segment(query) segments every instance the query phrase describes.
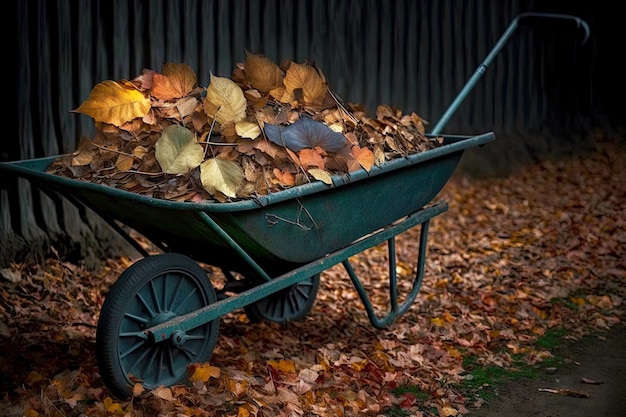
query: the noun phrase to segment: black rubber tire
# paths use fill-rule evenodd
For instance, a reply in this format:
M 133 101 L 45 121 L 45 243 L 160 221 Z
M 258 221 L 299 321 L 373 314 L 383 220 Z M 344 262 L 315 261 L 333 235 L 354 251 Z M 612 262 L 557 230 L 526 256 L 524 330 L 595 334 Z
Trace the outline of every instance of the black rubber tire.
M 132 388 L 136 382 L 141 382 L 146 389 L 152 389 L 161 385 L 170 387 L 187 379 L 187 365 L 194 362 L 206 362 L 210 357 L 216 344 L 219 331 L 219 319 L 192 329 L 184 335 L 184 341 L 176 343 L 170 340 L 156 344 L 141 336 L 144 329 L 199 309 L 217 301 L 216 293 L 205 271 L 189 257 L 179 254 L 168 253 L 151 256 L 141 259 L 125 270 L 111 287 L 100 312 L 96 333 L 96 356 L 102 380 L 113 395 L 121 399 L 128 399 L 132 394 Z
M 305 318 L 312 308 L 314 304 L 320 283 L 320 274 L 316 274 L 293 285 L 285 289 L 244 307 L 244 311 L 251 322 L 258 322 L 264 320 L 277 323 L 285 323 L 291 321 L 296 321 Z

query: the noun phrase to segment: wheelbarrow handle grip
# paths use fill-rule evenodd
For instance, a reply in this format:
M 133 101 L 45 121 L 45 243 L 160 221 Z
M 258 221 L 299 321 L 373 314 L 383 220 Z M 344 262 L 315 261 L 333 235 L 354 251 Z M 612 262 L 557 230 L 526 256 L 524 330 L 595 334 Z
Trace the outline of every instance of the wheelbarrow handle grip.
M 590 29 L 588 24 L 582 19 L 578 17 L 570 15 L 562 14 L 544 13 L 526 12 L 528 13 L 523 13 L 517 16 L 511 24 L 515 23 L 515 19 L 519 23 L 520 20 L 527 18 L 545 18 L 556 19 L 571 20 L 575 22 L 578 28 L 582 28 L 584 32 L 584 36 L 581 42 L 582 44 L 586 43 L 590 36 Z
M 451 117 L 461 104 L 466 97 L 486 71 L 488 67 L 510 38 L 517 29 L 521 20 L 533 18 L 541 18 L 571 20 L 584 30 L 584 37 L 582 41 L 583 45 L 589 39 L 590 31 L 588 24 L 580 18 L 575 16 L 562 14 L 542 13 L 527 12 L 520 14 L 514 18 L 485 59 L 475 71 L 471 77 L 446 111 L 436 126 L 432 129 L 431 134 L 439 136 Z

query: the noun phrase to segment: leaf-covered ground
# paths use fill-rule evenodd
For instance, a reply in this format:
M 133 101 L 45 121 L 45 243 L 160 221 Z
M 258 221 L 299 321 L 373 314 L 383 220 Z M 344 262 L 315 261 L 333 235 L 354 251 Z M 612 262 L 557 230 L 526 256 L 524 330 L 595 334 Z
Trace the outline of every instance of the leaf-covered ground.
M 410 310 L 386 330 L 375 330 L 370 323 L 354 288 L 341 265 L 324 272 L 316 304 L 305 320 L 282 326 L 271 323 L 250 323 L 243 312 L 233 312 L 222 319 L 219 341 L 210 362 L 212 372 L 190 386 L 178 386 L 139 393 L 131 402 L 113 399 L 100 380 L 94 357 L 95 327 L 100 307 L 112 282 L 132 261 L 128 259 L 108 259 L 103 270 L 89 273 L 80 266 L 50 258 L 40 265 L 16 265 L 14 269 L 1 271 L 0 293 L 0 414 L 11 416 L 239 416 L 343 416 L 372 415 L 463 416 L 483 400 L 459 387 L 467 373 L 462 359 L 472 356 L 478 363 L 514 367 L 514 358 L 536 364 L 551 355 L 533 343 L 550 328 L 567 328 L 569 337 L 578 338 L 595 329 L 607 330 L 623 320 L 626 291 L 626 167 L 624 146 L 605 140 L 597 143 L 593 153 L 527 166 L 504 178 L 472 179 L 457 173 L 438 198 L 449 201 L 449 210 L 431 221 L 425 280 L 419 296 Z M 386 246 L 371 249 L 351 259 L 357 272 L 381 312 L 388 307 Z M 418 229 L 406 232 L 397 239 L 399 287 L 405 289 L 413 271 Z

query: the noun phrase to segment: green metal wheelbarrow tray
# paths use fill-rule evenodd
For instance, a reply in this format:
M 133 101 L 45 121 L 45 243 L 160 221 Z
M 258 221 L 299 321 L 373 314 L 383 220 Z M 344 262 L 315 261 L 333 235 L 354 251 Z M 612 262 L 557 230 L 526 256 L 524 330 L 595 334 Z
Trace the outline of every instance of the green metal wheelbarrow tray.
M 216 344 L 221 317 L 241 307 L 252 321 L 265 320 L 281 323 L 304 318 L 312 307 L 317 293 L 322 271 L 341 263 L 349 276 L 374 327 L 382 329 L 406 312 L 414 302 L 423 280 L 428 228 L 431 219 L 447 210 L 446 202 L 431 203 L 452 176 L 465 150 L 486 144 L 496 138 L 492 132 L 471 136 L 440 134 L 443 127 L 524 17 L 553 17 L 580 20 L 566 15 L 525 14 L 516 17 L 494 49 L 473 75 L 428 137 L 443 137 L 443 144 L 438 148 L 388 161 L 368 172 L 364 170 L 333 176 L 333 185 L 315 182 L 254 199 L 223 203 L 189 203 L 157 199 L 98 184 L 58 176 L 45 172 L 56 157 L 0 163 L 0 168 L 27 179 L 44 190 L 57 192 L 76 204 L 89 207 L 107 221 L 144 255 L 121 274 L 111 287 L 100 312 L 96 333 L 96 354 L 102 379 L 113 394 L 121 398 L 131 396 L 134 382 L 141 381 L 146 388 L 172 385 L 186 380 L 189 363 L 208 361 Z M 389 310 L 381 315 L 375 308 L 348 258 L 384 242 L 388 244 Z M 400 304 L 397 283 L 395 237 L 418 225 L 420 229 L 415 272 L 411 289 Z M 118 224 L 133 228 L 162 249 L 163 253 L 151 255 Z M 228 279 L 223 288 L 215 289 L 200 262 L 220 268 Z

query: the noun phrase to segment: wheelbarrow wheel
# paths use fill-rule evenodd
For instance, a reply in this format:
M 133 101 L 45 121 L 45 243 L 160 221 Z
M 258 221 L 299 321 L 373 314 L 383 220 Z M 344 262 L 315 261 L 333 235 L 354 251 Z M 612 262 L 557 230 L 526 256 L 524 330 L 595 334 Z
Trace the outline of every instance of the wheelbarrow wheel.
M 199 309 L 217 300 L 215 291 L 206 273 L 196 262 L 184 255 L 170 253 L 150 256 L 139 260 L 123 272 L 111 288 L 102 307 L 96 330 L 96 356 L 101 376 L 105 384 L 116 397 L 124 399 L 130 397 L 135 383 L 140 382 L 147 390 L 162 386 L 170 386 L 181 382 L 187 378 L 187 367 L 190 363 L 208 361 L 215 346 L 219 330 L 219 319 L 198 326 L 184 333 L 178 333 L 169 340 L 155 344 L 144 334 L 143 330 Z
M 287 288 L 244 307 L 244 311 L 251 322 L 257 322 L 265 320 L 277 323 L 284 323 L 290 321 L 295 321 L 303 319 L 310 311 L 314 303 L 319 288 L 320 280 L 320 274 L 317 274 Z

